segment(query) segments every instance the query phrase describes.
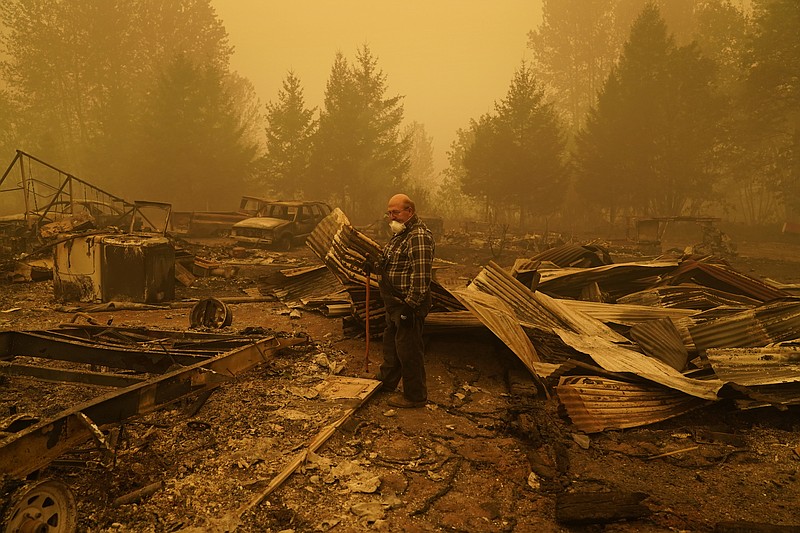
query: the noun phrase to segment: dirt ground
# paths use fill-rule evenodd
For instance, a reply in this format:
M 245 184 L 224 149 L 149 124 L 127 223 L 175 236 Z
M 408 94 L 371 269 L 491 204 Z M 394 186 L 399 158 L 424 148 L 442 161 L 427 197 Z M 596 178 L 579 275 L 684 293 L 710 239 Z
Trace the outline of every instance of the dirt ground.
M 387 406 L 389 394 L 379 392 L 369 398 L 331 438 L 264 501 L 237 518 L 235 511 L 260 491 L 327 425 L 342 413 L 342 407 L 320 399 L 316 391 L 331 373 L 357 377 L 365 368 L 365 340 L 344 337 L 341 319 L 303 311 L 301 318 L 290 318 L 280 302 L 232 304 L 233 324 L 224 331 L 237 332 L 253 327 L 310 340 L 219 387 L 194 417 L 184 416 L 181 404 L 126 423 L 113 469 L 101 466 L 91 451 L 78 450 L 85 467 L 48 467 L 40 477 L 65 480 L 76 496 L 80 532 L 254 531 L 459 531 L 463 532 L 528 531 L 601 531 L 612 532 L 713 531 L 720 522 L 743 521 L 800 526 L 800 418 L 797 409 L 740 411 L 724 401 L 652 426 L 582 436 L 559 411 L 557 401 L 532 397 L 524 386 L 510 386 L 528 371 L 492 334 L 428 336 L 427 341 L 428 407 L 401 411 Z M 562 494 L 591 491 L 641 492 L 650 516 L 602 525 L 564 527 L 555 520 L 556 499 Z M 0 285 L 0 325 L 4 330 L 45 329 L 79 317 L 56 310 L 51 281 Z M 81 386 L 56 385 L 15 377 L 0 381 L 0 418 L 14 410 L 46 416 L 105 391 Z M 800 245 L 789 243 L 739 243 L 739 255 L 730 262 L 742 272 L 788 283 L 800 283 Z M 317 262 L 309 250 L 298 249 L 267 264 L 242 267 L 234 279 L 201 278 L 193 288 L 179 288 L 179 298 L 243 295 L 273 269 Z M 190 308 L 92 313 L 101 324 L 187 330 Z M 488 251 L 441 245 L 437 255 L 458 264 L 450 274 L 468 280 L 492 257 Z M 136 503 L 113 507 L 113 499 L 160 480 L 164 488 Z M 380 360 L 379 341 L 371 341 L 369 369 L 376 370 Z M 499 260 L 509 265 L 520 251 L 508 251 Z

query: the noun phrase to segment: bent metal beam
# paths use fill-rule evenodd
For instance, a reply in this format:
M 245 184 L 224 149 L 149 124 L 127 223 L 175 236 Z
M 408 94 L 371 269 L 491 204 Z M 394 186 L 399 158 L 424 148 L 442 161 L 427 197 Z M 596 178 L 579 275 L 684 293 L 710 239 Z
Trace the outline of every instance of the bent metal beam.
M 44 467 L 69 449 L 92 438 L 92 433 L 86 423 L 85 416 L 98 427 L 119 423 L 133 416 L 148 413 L 192 394 L 209 389 L 228 379 L 267 361 L 279 350 L 297 342 L 285 339 L 281 341 L 272 337 L 258 341 L 124 389 L 114 391 L 64 411 L 0 441 L 0 479 L 5 475 L 17 478 L 22 478 Z

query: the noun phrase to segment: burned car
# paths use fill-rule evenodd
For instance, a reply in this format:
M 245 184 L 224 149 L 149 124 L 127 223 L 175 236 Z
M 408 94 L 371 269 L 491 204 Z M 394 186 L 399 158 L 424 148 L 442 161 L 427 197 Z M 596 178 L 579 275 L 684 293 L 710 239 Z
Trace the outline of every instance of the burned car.
M 326 203 L 310 201 L 275 201 L 267 204 L 260 209 L 258 216 L 241 221 L 233 225 L 231 236 L 239 243 L 250 245 L 260 245 L 273 246 L 281 250 L 290 250 L 295 243 L 303 242 L 320 221 L 331 213 L 331 208 Z

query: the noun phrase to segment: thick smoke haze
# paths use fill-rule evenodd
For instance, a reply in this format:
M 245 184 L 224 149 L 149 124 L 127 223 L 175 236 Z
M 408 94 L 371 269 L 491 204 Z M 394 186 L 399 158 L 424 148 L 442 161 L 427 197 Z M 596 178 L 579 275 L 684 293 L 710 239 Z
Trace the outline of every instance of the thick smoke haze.
M 336 52 L 340 51 L 351 61 L 359 47 L 366 44 L 377 58 L 379 66 L 388 77 L 388 95 L 404 95 L 405 120 L 421 122 L 433 138 L 438 168 L 444 166 L 445 153 L 457 128 L 465 127 L 470 119 L 492 110 L 494 102 L 504 97 L 515 70 L 527 56 L 527 34 L 541 22 L 541 3 L 535 0 L 504 0 L 497 2 L 481 0 L 449 0 L 396 2 L 356 0 L 328 1 L 324 0 L 302 1 L 216 0 L 214 4 L 235 49 L 231 66 L 253 83 L 262 102 L 275 100 L 284 78 L 290 69 L 301 79 L 308 106 L 320 106 Z

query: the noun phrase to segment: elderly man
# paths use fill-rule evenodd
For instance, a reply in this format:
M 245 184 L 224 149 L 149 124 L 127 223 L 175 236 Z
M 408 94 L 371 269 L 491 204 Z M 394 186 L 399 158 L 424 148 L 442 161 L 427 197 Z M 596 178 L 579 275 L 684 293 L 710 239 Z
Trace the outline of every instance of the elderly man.
M 390 399 L 389 405 L 400 408 L 423 407 L 427 400 L 427 393 L 422 334 L 424 320 L 431 306 L 430 286 L 434 251 L 434 242 L 431 232 L 416 214 L 414 202 L 405 194 L 396 194 L 389 199 L 387 211 L 393 236 L 383 250 L 380 267 L 382 271 L 380 290 L 386 312 L 386 326 L 383 336 L 383 361 L 376 379 L 382 380 L 382 389 L 393 392 L 402 378 L 404 395 Z

